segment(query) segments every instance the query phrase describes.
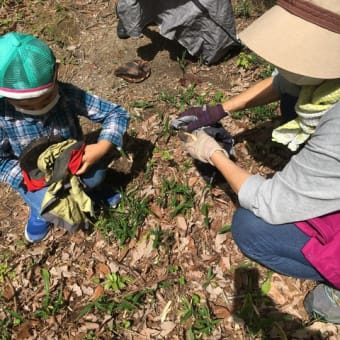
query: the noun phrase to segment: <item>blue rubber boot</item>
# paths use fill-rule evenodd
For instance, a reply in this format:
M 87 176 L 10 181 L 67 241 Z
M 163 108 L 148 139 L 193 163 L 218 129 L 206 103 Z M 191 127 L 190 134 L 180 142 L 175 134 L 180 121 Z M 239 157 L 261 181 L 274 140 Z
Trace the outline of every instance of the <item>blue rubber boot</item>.
M 306 310 L 310 315 L 312 317 L 319 320 L 334 323 L 340 323 L 340 291 L 330 287 L 324 284 L 320 284 L 310 292 L 306 297 L 304 302 L 304 306 Z
M 47 236 L 51 224 L 45 220 L 36 215 L 31 212 L 30 216 L 25 227 L 25 237 L 27 241 L 33 243 L 41 241 Z
M 116 208 L 118 205 L 121 199 L 121 194 L 117 192 L 115 193 L 111 196 L 107 198 L 106 199 L 107 204 L 111 207 L 114 208 Z

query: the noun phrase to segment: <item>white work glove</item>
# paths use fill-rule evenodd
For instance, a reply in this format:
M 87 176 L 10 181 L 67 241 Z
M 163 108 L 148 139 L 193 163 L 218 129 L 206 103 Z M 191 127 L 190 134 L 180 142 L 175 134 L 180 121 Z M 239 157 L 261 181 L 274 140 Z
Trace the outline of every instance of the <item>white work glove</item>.
M 225 149 L 218 144 L 215 139 L 210 136 L 202 130 L 197 130 L 192 133 L 182 132 L 179 133 L 179 136 L 183 143 L 184 147 L 189 154 L 194 158 L 202 162 L 207 163 L 214 165 L 211 161 L 210 157 L 212 156 L 215 151 L 222 151 L 229 159 L 229 156 Z

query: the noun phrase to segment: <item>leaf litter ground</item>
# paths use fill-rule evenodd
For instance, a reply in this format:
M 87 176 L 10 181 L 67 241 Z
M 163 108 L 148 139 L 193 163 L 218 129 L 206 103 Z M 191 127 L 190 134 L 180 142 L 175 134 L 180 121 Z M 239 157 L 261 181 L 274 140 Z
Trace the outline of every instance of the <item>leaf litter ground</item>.
M 253 64 L 244 69 L 236 65 L 240 55 L 231 56 L 217 65 L 208 67 L 186 56 L 181 46 L 160 37 L 155 26 L 150 26 L 140 39 L 119 40 L 116 36 L 117 20 L 112 1 L 0 1 L 1 34 L 10 30 L 24 31 L 38 35 L 50 44 L 61 63 L 59 79 L 77 85 L 123 106 L 131 113 L 131 124 L 125 141 L 125 156 L 112 155 L 111 170 L 107 183 L 121 189 L 126 201 L 115 210 L 99 214 L 99 223 L 90 230 L 69 235 L 55 226 L 47 240 L 37 245 L 30 245 L 24 242 L 23 230 L 29 211 L 18 195 L 4 184 L 0 186 L 1 207 L 0 322 L 1 339 L 186 339 L 194 338 L 217 339 L 337 339 L 339 330 L 336 325 L 310 321 L 303 308 L 303 298 L 316 283 L 286 277 L 271 272 L 244 257 L 233 242 L 229 230 L 233 213 L 238 206 L 237 199 L 228 186 L 217 178 L 214 183 L 206 183 L 184 151 L 177 136 L 169 128 L 169 121 L 187 106 L 216 102 L 241 92 L 259 79 L 264 69 L 263 64 Z M 236 161 L 251 172 L 269 176 L 284 165 L 291 155 L 283 148 L 271 142 L 270 132 L 277 123 L 275 119 L 254 122 L 250 114 L 245 113 L 240 117 L 223 119 L 223 124 L 235 138 Z M 139 57 L 151 63 L 151 77 L 139 84 L 132 84 L 114 76 L 116 67 Z M 250 2 L 253 10 L 249 18 L 236 16 L 239 31 L 265 9 L 264 1 Z M 84 121 L 83 126 L 90 140 L 98 131 L 98 126 Z M 235 10 L 244 7 L 246 2 L 234 1 Z M 114 237 L 118 230 L 122 238 Z

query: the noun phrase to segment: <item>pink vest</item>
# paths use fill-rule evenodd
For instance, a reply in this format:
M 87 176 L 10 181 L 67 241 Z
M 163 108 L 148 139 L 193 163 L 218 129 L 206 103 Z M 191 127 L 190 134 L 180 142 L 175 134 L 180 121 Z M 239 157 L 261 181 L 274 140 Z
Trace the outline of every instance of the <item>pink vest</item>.
M 295 223 L 297 227 L 311 238 L 302 249 L 302 252 L 307 260 L 316 268 L 324 278 L 336 287 L 340 289 L 340 211 L 326 215 L 310 219 L 309 220 Z

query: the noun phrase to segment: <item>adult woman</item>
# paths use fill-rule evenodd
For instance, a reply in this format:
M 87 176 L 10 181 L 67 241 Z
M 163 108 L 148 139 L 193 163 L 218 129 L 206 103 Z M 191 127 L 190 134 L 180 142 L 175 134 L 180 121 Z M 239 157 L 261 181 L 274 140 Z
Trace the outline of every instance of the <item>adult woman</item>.
M 340 3 L 336 0 L 326 0 L 322 2 L 315 0 L 278 0 L 277 4 L 240 34 L 241 41 L 259 55 L 276 66 L 278 70 L 277 74 L 257 84 L 243 93 L 216 107 L 191 108 L 180 115 L 196 117 L 188 126 L 189 131 L 195 130 L 196 138 L 187 140 L 184 145 L 191 156 L 205 162 L 209 162 L 218 168 L 238 196 L 241 207 L 234 215 L 232 226 L 233 237 L 240 248 L 247 256 L 280 273 L 296 277 L 316 280 L 322 282 L 306 297 L 305 306 L 308 312 L 332 322 L 340 322 L 340 292 L 334 288 L 340 288 L 340 259 L 335 254 L 340 245 L 340 216 L 337 212 L 340 206 L 340 119 L 340 58 Z M 298 128 L 294 136 L 285 134 L 291 126 L 275 131 L 275 140 L 283 141 L 294 149 L 299 149 L 282 171 L 277 173 L 270 179 L 250 174 L 236 165 L 213 139 L 197 128 L 213 123 L 227 114 L 245 108 L 269 103 L 280 99 L 281 111 L 286 121 L 298 116 L 294 123 Z M 317 114 L 308 118 L 309 108 L 316 109 Z M 327 105 L 322 101 L 314 101 L 327 97 Z M 304 125 L 312 117 L 312 124 Z

